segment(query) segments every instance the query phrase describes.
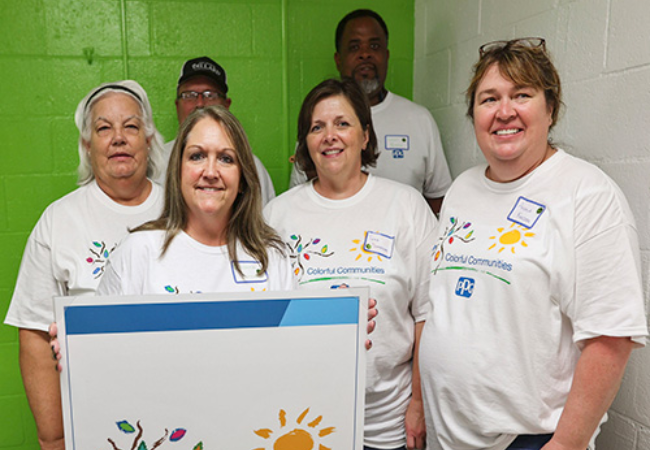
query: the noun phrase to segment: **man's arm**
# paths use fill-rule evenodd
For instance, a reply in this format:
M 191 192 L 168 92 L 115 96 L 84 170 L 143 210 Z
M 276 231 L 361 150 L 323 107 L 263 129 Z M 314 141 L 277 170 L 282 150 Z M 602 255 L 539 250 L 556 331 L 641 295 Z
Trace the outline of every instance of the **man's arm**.
M 412 396 L 406 411 L 405 424 L 407 439 L 407 449 L 426 449 L 426 428 L 423 404 L 422 400 L 420 379 L 419 362 L 419 351 L 420 339 L 425 321 L 415 323 L 415 337 L 412 364 Z
M 444 199 L 444 195 L 443 197 L 433 198 L 425 198 L 431 209 L 436 216 L 437 217 L 439 216 L 440 210 Z
M 623 338 L 602 336 L 587 340 L 577 364 L 572 386 L 565 406 L 553 438 L 541 450 L 582 450 L 586 449 L 593 434 L 602 418 L 611 404 L 619 388 L 626 364 L 634 344 L 628 337 Z
M 28 401 L 36 422 L 39 442 L 42 450 L 65 450 L 62 416 L 59 376 L 56 370 L 49 341 L 49 336 L 46 332 L 35 330 L 19 329 L 20 345 L 20 366 L 24 385 Z

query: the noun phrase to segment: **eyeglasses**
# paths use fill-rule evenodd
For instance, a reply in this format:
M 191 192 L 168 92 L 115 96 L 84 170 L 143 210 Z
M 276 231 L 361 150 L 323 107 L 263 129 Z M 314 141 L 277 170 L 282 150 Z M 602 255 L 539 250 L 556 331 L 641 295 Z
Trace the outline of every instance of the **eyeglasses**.
M 196 102 L 200 96 L 204 101 L 216 101 L 219 99 L 226 99 L 226 96 L 217 91 L 205 91 L 201 92 L 191 91 L 184 91 L 179 94 L 177 98 L 185 101 L 192 102 Z
M 479 49 L 479 53 L 481 58 L 485 56 L 485 54 L 491 51 L 503 48 L 508 48 L 514 45 L 518 45 L 530 48 L 541 48 L 543 52 L 546 52 L 545 39 L 538 37 L 528 37 L 524 38 L 520 38 L 511 40 L 501 40 L 489 42 L 482 45 Z

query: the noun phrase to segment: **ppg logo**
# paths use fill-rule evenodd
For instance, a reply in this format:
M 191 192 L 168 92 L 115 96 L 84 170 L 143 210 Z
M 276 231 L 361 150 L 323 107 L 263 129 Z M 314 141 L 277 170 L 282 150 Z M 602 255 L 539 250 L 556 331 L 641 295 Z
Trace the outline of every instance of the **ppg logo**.
M 458 280 L 455 292 L 456 295 L 468 298 L 470 298 L 473 293 L 475 283 L 474 279 L 462 277 Z

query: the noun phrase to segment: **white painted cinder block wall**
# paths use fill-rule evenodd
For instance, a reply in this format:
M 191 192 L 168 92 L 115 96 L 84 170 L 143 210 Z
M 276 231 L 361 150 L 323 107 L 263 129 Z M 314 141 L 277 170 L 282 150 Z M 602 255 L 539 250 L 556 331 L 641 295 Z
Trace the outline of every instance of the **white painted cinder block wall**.
M 415 48 L 414 99 L 432 112 L 440 128 L 447 157 L 453 176 L 484 160 L 476 145 L 471 124 L 465 115 L 466 108 L 464 93 L 470 78 L 471 67 L 478 58 L 478 46 L 488 41 L 529 36 L 544 36 L 563 83 L 565 110 L 553 134 L 554 141 L 567 151 L 599 166 L 619 184 L 630 202 L 638 227 L 643 267 L 646 309 L 650 298 L 650 0 L 415 0 Z M 610 417 L 597 442 L 598 450 L 650 450 L 650 349 L 634 350 L 618 395 L 609 413 Z M 603 255 L 603 264 L 607 264 L 607 255 Z

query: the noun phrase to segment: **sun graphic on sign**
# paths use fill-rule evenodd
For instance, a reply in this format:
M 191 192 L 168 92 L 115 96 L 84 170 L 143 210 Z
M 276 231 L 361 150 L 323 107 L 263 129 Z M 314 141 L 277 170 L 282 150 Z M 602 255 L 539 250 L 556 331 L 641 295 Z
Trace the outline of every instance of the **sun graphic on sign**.
M 359 247 L 354 247 L 350 249 L 350 252 L 359 252 L 354 261 L 357 261 L 366 255 L 368 263 L 372 261 L 373 257 L 375 257 L 380 261 L 382 261 L 381 257 L 379 254 L 369 251 L 371 248 L 371 244 L 364 241 L 367 236 L 367 231 L 364 235 L 364 240 L 354 239 L 351 241 Z
M 497 228 L 498 235 L 489 237 L 490 240 L 497 240 L 487 249 L 490 250 L 498 247 L 498 253 L 500 253 L 506 249 L 509 248 L 512 253 L 515 254 L 515 248 L 518 243 L 522 247 L 528 247 L 528 245 L 524 238 L 529 238 L 535 236 L 535 233 L 529 232 L 524 228 L 519 225 L 512 223 L 510 227 L 503 227 Z
M 268 450 L 331 450 L 320 442 L 321 439 L 329 435 L 335 431 L 335 427 L 319 427 L 323 416 L 319 416 L 303 425 L 310 408 L 306 408 L 295 421 L 295 427 L 290 426 L 291 430 L 286 429 L 287 425 L 286 411 L 280 409 L 279 414 L 280 429 L 274 430 L 267 428 L 256 430 L 253 432 L 262 438 L 273 441 L 272 447 L 268 447 Z M 267 450 L 265 446 L 253 450 Z

